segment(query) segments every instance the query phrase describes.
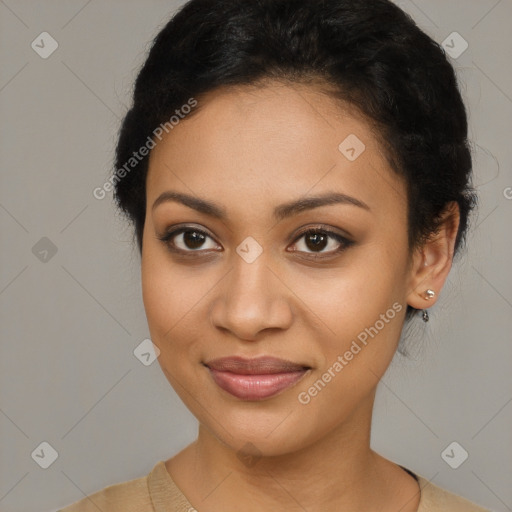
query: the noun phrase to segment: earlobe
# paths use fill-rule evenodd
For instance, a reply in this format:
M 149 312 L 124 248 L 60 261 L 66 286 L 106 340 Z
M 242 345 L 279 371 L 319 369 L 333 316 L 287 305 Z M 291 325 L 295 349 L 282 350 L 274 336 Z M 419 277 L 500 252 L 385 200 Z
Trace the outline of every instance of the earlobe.
M 407 304 L 417 309 L 423 309 L 430 306 L 435 303 L 435 298 L 439 289 L 434 287 L 435 278 L 434 269 L 434 260 L 433 256 L 429 257 L 426 245 L 432 242 L 427 242 L 423 248 L 419 250 L 416 256 L 415 263 L 411 271 L 411 279 L 407 297 Z
M 444 284 L 452 265 L 455 244 L 460 218 L 459 208 L 457 202 L 450 202 L 445 210 L 437 231 L 417 250 L 413 260 L 410 277 L 410 282 L 407 295 L 407 303 L 416 309 L 425 309 L 435 303 Z M 424 320 L 428 321 L 428 313 L 426 319 L 424 313 Z

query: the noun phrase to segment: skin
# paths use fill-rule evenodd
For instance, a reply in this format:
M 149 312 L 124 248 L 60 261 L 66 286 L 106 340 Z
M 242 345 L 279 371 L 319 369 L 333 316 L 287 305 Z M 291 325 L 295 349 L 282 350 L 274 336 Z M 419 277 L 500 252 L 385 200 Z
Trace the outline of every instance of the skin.
M 200 98 L 198 111 L 175 127 L 151 152 L 147 181 L 147 211 L 143 236 L 142 267 L 143 299 L 152 341 L 160 350 L 159 362 L 169 382 L 199 422 L 198 439 L 166 462 L 168 472 L 195 508 L 212 512 L 232 510 L 340 511 L 416 511 L 420 500 L 418 483 L 401 468 L 370 448 L 370 427 L 376 389 L 397 348 L 407 304 L 424 309 L 436 302 L 451 266 L 459 218 L 457 205 L 450 205 L 438 234 L 410 255 L 407 243 L 407 209 L 405 184 L 389 166 L 370 124 L 356 112 L 323 92 L 318 86 L 269 82 L 260 87 L 223 88 Z M 219 389 L 202 362 L 232 355 L 251 357 L 271 355 L 312 367 L 302 380 L 274 397 L 260 401 L 242 401 Z M 306 405 L 297 400 L 347 351 L 360 332 L 377 322 L 395 302 L 403 307 Z M 275 207 L 293 200 L 334 191 L 346 194 L 366 203 L 369 210 L 349 204 L 333 204 L 302 211 L 277 222 L 272 215 Z M 218 220 L 173 200 L 151 209 L 156 197 L 168 190 L 189 194 L 215 203 L 226 210 L 226 219 Z M 321 224 L 355 242 L 336 254 L 341 244 L 331 237 L 316 250 L 325 257 L 314 261 L 315 249 L 298 230 Z M 159 238 L 181 222 L 210 234 L 195 247 L 180 234 L 172 238 L 177 247 L 194 255 L 188 258 L 172 252 Z M 367 147 L 355 161 L 349 161 L 337 147 L 349 134 L 355 134 Z M 254 238 L 264 251 L 250 264 L 235 249 L 248 237 Z M 436 291 L 435 299 L 423 298 L 428 287 Z

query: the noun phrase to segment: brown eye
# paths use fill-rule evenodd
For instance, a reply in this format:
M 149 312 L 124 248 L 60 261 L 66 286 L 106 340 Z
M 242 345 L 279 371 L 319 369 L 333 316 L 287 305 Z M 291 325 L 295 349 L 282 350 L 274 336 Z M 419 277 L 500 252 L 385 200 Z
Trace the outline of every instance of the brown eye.
M 341 252 L 354 243 L 353 241 L 347 239 L 339 234 L 325 229 L 313 228 L 304 232 L 296 239 L 294 252 L 303 252 L 314 256 L 319 255 L 330 255 Z M 305 242 L 299 243 L 303 238 Z
M 215 243 L 211 243 L 209 247 L 205 243 L 208 239 L 213 240 L 208 234 L 201 230 L 190 227 L 184 227 L 170 232 L 158 238 L 167 245 L 170 250 L 176 252 L 187 253 L 200 252 L 200 250 L 207 250 L 216 249 L 217 247 Z
M 197 249 L 201 247 L 203 243 L 204 245 L 205 235 L 196 231 L 183 231 L 183 242 L 187 248 L 192 249 Z
M 307 247 L 313 251 L 322 250 L 327 246 L 329 237 L 323 233 L 310 233 L 305 235 L 305 242 Z

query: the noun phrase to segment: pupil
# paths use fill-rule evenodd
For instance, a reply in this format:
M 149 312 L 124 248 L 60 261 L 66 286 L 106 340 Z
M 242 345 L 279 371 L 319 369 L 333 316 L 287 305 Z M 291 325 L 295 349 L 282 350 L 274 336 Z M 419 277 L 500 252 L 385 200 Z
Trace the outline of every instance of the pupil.
M 187 247 L 192 249 L 197 248 L 199 248 L 204 241 L 204 235 L 201 234 L 194 231 L 186 231 L 188 232 L 184 232 L 184 240 Z
M 327 237 L 325 235 L 317 233 L 309 234 L 306 238 L 306 243 L 309 249 L 315 250 L 320 248 L 320 250 L 324 248 Z M 314 240 L 312 244 L 309 243 L 310 240 Z

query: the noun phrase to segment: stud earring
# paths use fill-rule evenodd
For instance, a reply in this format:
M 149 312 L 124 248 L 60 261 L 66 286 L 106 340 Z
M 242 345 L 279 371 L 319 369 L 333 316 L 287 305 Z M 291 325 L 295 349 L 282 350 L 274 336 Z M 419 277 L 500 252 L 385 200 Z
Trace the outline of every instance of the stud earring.
M 431 290 L 432 289 L 427 289 L 424 293 L 424 298 L 427 300 L 429 300 L 435 296 L 435 291 Z

